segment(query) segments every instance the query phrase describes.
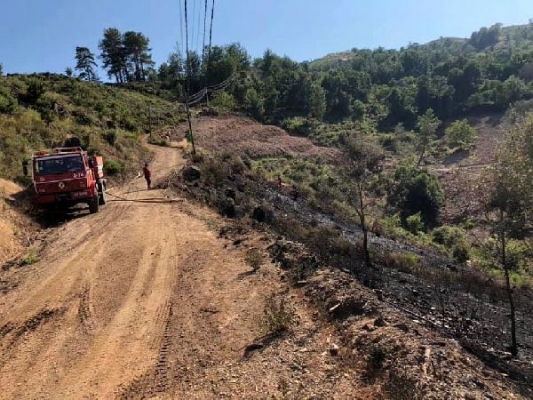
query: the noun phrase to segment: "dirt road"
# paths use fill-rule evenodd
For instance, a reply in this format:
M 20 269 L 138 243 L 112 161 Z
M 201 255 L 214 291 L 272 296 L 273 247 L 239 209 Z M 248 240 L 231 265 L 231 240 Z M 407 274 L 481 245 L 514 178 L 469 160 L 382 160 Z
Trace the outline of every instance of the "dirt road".
M 336 294 L 352 286 L 354 291 L 346 297 L 372 296 L 349 277 L 326 271 L 316 272 L 307 290 L 290 287 L 279 278 L 287 272 L 267 261 L 267 248 L 276 241 L 267 234 L 225 221 L 206 208 L 172 196 L 164 190 L 145 190 L 143 178 L 137 178 L 127 185 L 109 190 L 109 203 L 97 214 L 79 216 L 44 236 L 46 243 L 36 264 L 0 270 L 0 280 L 6 283 L 6 292 L 0 293 L 0 399 L 261 399 L 282 398 L 383 399 L 383 380 L 369 381 L 366 358 L 370 342 L 383 342 L 393 355 L 404 354 L 401 362 L 428 383 L 424 387 L 433 395 L 423 398 L 465 398 L 464 393 L 491 392 L 491 398 L 522 398 L 506 395 L 508 390 L 493 373 L 461 354 L 454 343 L 446 345 L 432 333 L 389 310 L 381 309 L 380 313 L 388 322 L 376 323 L 376 312 L 369 308 L 366 316 L 331 324 L 329 313 L 323 320 L 318 309 L 331 310 L 341 304 Z M 264 311 L 264 297 L 271 294 L 284 298 L 295 316 L 289 334 L 269 338 L 259 321 Z M 156 155 L 152 168 L 156 183 L 184 165 L 181 153 L 177 149 L 152 147 Z M 253 247 L 264 253 L 265 261 L 258 273 L 252 274 L 244 261 L 246 250 Z M 428 369 L 428 365 L 439 365 L 443 359 L 452 361 L 444 368 L 446 383 L 438 366 Z M 317 309 L 309 303 L 308 295 L 325 305 Z M 426 360 L 420 370 L 420 348 Z
M 212 396 L 212 389 L 199 379 L 197 389 L 192 389 L 189 378 L 176 385 L 178 370 L 185 376 L 190 369 L 198 377 L 197 363 L 231 359 L 228 354 L 242 354 L 242 347 L 256 335 L 248 309 L 258 296 L 248 282 L 234 279 L 247 270 L 245 264 L 224 248 L 214 229 L 188 211 L 181 201 L 167 198 L 163 190 L 146 191 L 143 178 L 138 178 L 126 186 L 110 190 L 109 203 L 97 214 L 83 216 L 67 223 L 52 233 L 38 263 L 27 268 L 23 283 L 0 299 L 0 398 L 135 398 L 165 393 L 173 397 L 187 392 L 190 399 L 197 392 L 201 398 Z M 164 177 L 183 164 L 181 153 L 174 148 L 153 148 L 157 155 L 152 166 L 155 181 Z

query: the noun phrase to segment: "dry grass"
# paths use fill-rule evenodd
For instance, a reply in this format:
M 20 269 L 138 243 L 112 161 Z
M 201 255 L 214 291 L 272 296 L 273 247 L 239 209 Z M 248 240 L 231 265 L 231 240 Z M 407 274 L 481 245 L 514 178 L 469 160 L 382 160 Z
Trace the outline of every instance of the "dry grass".
M 228 116 L 213 118 L 208 117 L 195 120 L 193 128 L 196 145 L 206 150 L 221 154 L 225 152 L 254 159 L 270 157 L 288 156 L 310 158 L 321 156 L 331 161 L 335 161 L 341 155 L 337 149 L 319 147 L 313 144 L 309 139 L 291 136 L 279 127 L 262 125 L 248 118 Z M 173 131 L 174 140 L 181 140 L 186 135 L 186 126 L 182 124 Z
M 247 251 L 245 259 L 246 263 L 252 268 L 253 272 L 257 272 L 261 266 L 263 262 L 263 258 L 259 250 L 252 248 Z
M 266 297 L 261 324 L 266 334 L 271 335 L 280 335 L 290 330 L 294 322 L 295 314 L 294 310 L 287 304 L 285 298 L 280 295 L 272 294 Z

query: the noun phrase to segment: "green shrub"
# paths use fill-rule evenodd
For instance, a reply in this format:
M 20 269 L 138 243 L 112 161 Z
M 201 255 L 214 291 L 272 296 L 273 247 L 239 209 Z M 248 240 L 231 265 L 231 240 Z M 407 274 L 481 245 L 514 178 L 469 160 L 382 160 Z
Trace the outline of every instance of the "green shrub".
M 12 95 L 8 89 L 0 86 L 0 113 L 8 114 L 12 114 L 16 111 L 18 106 L 18 102 L 16 98 Z
M 261 97 L 255 89 L 251 88 L 246 91 L 246 103 L 248 111 L 252 117 L 259 121 L 263 121 L 265 111 L 263 98 Z
M 207 185 L 212 186 L 216 188 L 221 187 L 229 174 L 229 166 L 225 163 L 219 160 L 210 158 L 203 161 L 202 170 L 202 179 Z
M 448 143 L 453 146 L 465 147 L 471 144 L 473 140 L 477 137 L 476 129 L 471 126 L 465 118 L 464 120 L 460 121 L 456 121 L 447 128 L 445 133 Z
M 123 125 L 142 127 L 148 127 L 149 111 L 148 104 L 153 104 L 152 121 L 156 127 L 173 126 L 184 116 L 175 104 L 160 99 L 152 95 L 144 95 L 120 88 L 83 82 L 51 74 L 34 76 L 10 76 L 0 78 L 0 176 L 13 179 L 21 172 L 20 164 L 24 155 L 36 150 L 60 146 L 68 136 L 74 135 L 83 139 L 83 147 L 92 154 L 101 154 L 106 160 L 110 154 L 113 159 L 122 163 L 122 170 L 131 164 L 140 162 L 144 150 L 134 133 L 117 129 Z M 110 150 L 107 142 L 115 140 L 110 136 L 106 138 L 106 130 L 116 128 L 118 135 L 114 148 Z M 116 168 L 111 167 L 110 173 L 115 173 Z
M 106 175 L 111 176 L 117 175 L 122 173 L 123 171 L 123 167 L 122 163 L 119 162 L 114 160 L 109 159 L 104 161 L 104 170 Z
M 527 259 L 530 254 L 528 247 L 524 242 L 517 240 L 508 241 L 506 250 L 507 262 L 510 270 L 517 271 L 524 268 L 526 264 Z
M 165 147 L 168 147 L 169 145 L 168 141 L 165 139 L 161 137 L 157 137 L 153 136 L 155 137 L 151 137 L 148 139 L 148 143 L 154 145 Z
M 410 273 L 420 269 L 421 265 L 421 261 L 419 256 L 413 253 L 390 252 L 390 253 L 381 254 L 377 257 L 380 263 L 387 267 L 403 272 Z
M 366 113 L 367 107 L 365 103 L 358 99 L 356 99 L 353 103 L 351 109 L 352 107 L 352 120 L 357 121 L 362 121 L 364 118 Z
M 506 259 L 508 267 L 512 271 L 517 271 L 525 268 L 527 259 L 531 254 L 531 252 L 526 244 L 519 240 L 511 239 L 506 244 Z M 501 270 L 501 243 L 493 238 L 489 238 L 484 243 L 481 249 L 482 250 L 481 254 L 483 261 L 483 267 L 486 269 L 497 270 Z
M 113 146 L 116 144 L 118 138 L 118 134 L 116 129 L 111 129 L 104 132 L 103 136 L 107 143 Z
M 72 112 L 72 114 L 78 124 L 88 126 L 96 125 L 97 121 L 94 117 L 84 110 L 77 110 Z
M 458 243 L 460 244 L 455 245 L 453 249 L 452 255 L 455 261 L 459 262 L 460 263 L 464 263 L 469 260 L 470 256 L 468 247 L 463 243 Z
M 468 218 L 459 224 L 465 230 L 472 230 L 475 226 L 475 222 L 472 220 Z
M 292 133 L 295 133 L 301 135 L 305 135 L 305 136 L 309 135 L 311 130 L 311 126 L 309 120 L 301 117 L 296 117 L 294 118 L 287 118 L 281 122 L 281 126 L 286 130 Z
M 45 89 L 43 83 L 40 79 L 34 78 L 30 78 L 28 82 L 27 91 L 25 97 L 25 101 L 30 104 L 36 104 L 40 97 L 45 93 Z
M 35 250 L 33 249 L 31 249 L 27 255 L 22 261 L 22 264 L 23 266 L 30 265 L 34 264 L 40 261 L 38 256 Z
M 465 239 L 464 234 L 460 229 L 454 227 L 446 226 L 435 228 L 432 232 L 432 238 L 434 242 L 443 245 L 448 248 L 452 248 L 457 245 L 463 243 Z
M 398 140 L 397 136 L 396 136 L 392 134 L 384 134 L 379 137 L 379 142 L 382 147 L 386 150 L 391 151 L 395 153 L 397 150 L 397 146 Z
M 416 235 L 420 232 L 424 230 L 424 224 L 422 216 L 420 212 L 417 213 L 406 218 L 406 228 L 412 233 Z
M 394 172 L 392 177 L 395 184 L 391 185 L 388 195 L 387 200 L 388 205 L 395 211 L 399 212 L 403 223 L 405 224 L 407 217 L 420 213 L 426 227 L 431 227 L 436 225 L 440 207 L 444 204 L 444 194 L 437 178 L 433 175 L 421 170 L 413 163 L 405 163 L 398 166 Z
M 221 91 L 223 92 L 218 92 L 211 101 L 211 105 L 216 108 L 229 111 L 235 109 L 237 106 L 237 104 L 234 97 L 230 94 L 225 91 Z

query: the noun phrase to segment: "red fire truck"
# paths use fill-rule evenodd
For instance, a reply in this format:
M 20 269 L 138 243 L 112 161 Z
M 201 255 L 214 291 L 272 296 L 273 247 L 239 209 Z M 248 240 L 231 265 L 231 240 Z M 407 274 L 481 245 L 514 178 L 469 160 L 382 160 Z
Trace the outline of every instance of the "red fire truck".
M 67 208 L 80 203 L 88 204 L 90 213 L 98 213 L 100 205 L 106 204 L 105 191 L 105 183 L 103 168 L 103 158 L 98 156 L 90 156 L 80 147 L 65 147 L 54 149 L 50 151 L 40 151 L 33 154 L 32 159 L 33 180 L 35 192 L 34 203 L 40 207 L 52 207 Z M 27 175 L 27 164 L 24 171 Z

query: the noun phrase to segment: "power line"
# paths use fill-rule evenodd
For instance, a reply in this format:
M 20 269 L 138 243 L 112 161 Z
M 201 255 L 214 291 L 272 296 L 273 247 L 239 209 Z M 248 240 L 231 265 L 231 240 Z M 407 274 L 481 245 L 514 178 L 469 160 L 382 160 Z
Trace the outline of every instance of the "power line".
M 204 20 L 203 34 L 202 51 L 202 63 L 206 64 L 205 63 L 206 49 L 205 51 L 206 37 L 207 18 L 208 6 L 208 0 L 205 0 Z
M 186 102 L 189 107 L 199 103 L 210 93 L 218 92 L 219 91 L 224 90 L 234 83 L 238 74 L 234 74 L 224 81 L 219 84 L 203 88 L 203 89 L 193 95 L 186 97 Z
M 199 43 L 200 39 L 201 23 L 201 17 L 202 13 L 201 6 L 201 0 L 198 0 L 199 4 L 198 5 L 198 16 L 197 31 L 196 46 L 198 54 L 200 55 Z
M 192 0 L 193 5 L 192 8 L 192 13 L 190 18 L 192 19 L 192 27 L 190 39 L 192 41 L 190 42 L 191 48 L 190 46 L 191 51 L 195 51 L 194 46 L 195 40 L 196 24 L 196 20 L 195 16 L 196 14 L 196 10 L 197 0 Z
M 185 0 L 185 25 L 186 37 L 185 41 L 186 45 L 186 63 L 187 67 L 185 97 L 185 103 L 187 108 L 199 102 L 210 93 L 216 92 L 225 89 L 235 82 L 237 75 L 236 73 L 232 75 L 222 82 L 211 86 L 206 86 L 196 93 L 190 96 L 192 67 L 189 43 L 189 34 L 194 43 L 196 33 L 199 41 L 201 17 L 201 7 L 198 7 L 198 22 L 196 30 L 194 21 L 196 16 L 196 1 L 193 6 L 193 19 L 192 32 L 189 28 L 189 9 L 188 0 Z M 214 17 L 215 0 L 212 1 L 210 27 L 209 30 L 209 40 L 207 60 L 207 64 L 205 72 L 206 77 L 210 69 L 211 54 L 213 33 Z M 205 46 L 207 27 L 208 0 L 205 0 L 204 9 L 204 34 L 203 38 L 204 56 L 205 63 Z M 192 134 L 191 122 L 189 118 L 189 123 Z M 189 117 L 191 113 L 187 110 Z M 202 0 L 196 0 L 201 3 Z
M 212 92 L 221 90 L 225 88 L 230 84 L 234 82 L 238 74 L 236 73 L 235 73 L 221 83 L 214 85 L 205 87 L 196 93 L 190 96 L 189 97 L 190 100 L 197 98 L 197 97 L 202 95 L 205 91 Z
M 181 53 L 183 56 L 184 48 L 184 34 L 183 29 L 184 25 L 183 20 L 183 9 L 182 0 L 179 0 L 179 4 L 180 24 L 180 39 Z

